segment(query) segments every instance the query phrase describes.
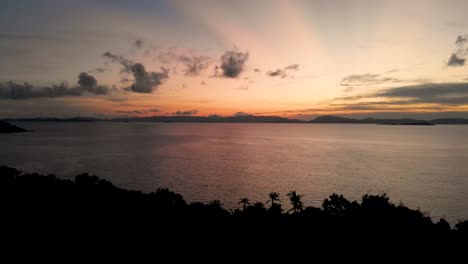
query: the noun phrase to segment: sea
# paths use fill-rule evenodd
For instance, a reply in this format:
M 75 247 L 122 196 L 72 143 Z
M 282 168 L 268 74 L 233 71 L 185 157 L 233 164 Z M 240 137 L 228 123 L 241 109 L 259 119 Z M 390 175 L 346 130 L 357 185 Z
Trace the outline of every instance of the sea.
M 14 167 L 28 173 L 54 174 L 62 178 L 72 179 L 77 175 L 85 172 L 109 180 L 119 187 L 150 192 L 160 188 L 168 188 L 182 195 L 187 202 L 220 200 L 225 208 L 232 209 L 239 207 L 238 201 L 245 196 L 252 201 L 267 202 L 269 192 L 278 192 L 284 209 L 290 208 L 286 194 L 293 189 L 303 196 L 304 205 L 320 207 L 324 199 L 333 193 L 343 194 L 347 199 L 359 201 L 364 194 L 387 194 L 394 204 L 403 204 L 414 209 L 419 209 L 436 221 L 443 217 L 453 224 L 468 219 L 468 125 L 402 126 L 389 126 L 369 124 L 323 124 L 205 123 L 71 122 L 17 122 L 13 124 L 35 132 L 0 135 L 0 165 Z

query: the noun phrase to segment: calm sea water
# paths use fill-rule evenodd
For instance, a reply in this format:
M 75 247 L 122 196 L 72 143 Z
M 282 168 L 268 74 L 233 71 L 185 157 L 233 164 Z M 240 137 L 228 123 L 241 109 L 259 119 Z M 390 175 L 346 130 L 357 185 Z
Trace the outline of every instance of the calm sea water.
M 268 193 L 274 191 L 282 195 L 284 207 L 289 207 L 285 194 L 292 189 L 304 195 L 305 205 L 320 206 L 323 199 L 335 191 L 351 199 L 358 199 L 364 194 L 386 192 L 394 203 L 403 203 L 413 208 L 419 208 L 434 218 L 445 217 L 453 223 L 460 219 L 468 219 L 468 126 L 447 125 L 427 126 L 395 126 L 336 124 L 213 124 L 191 123 L 17 123 L 17 125 L 37 132 L 0 135 L 0 165 L 12 166 L 27 172 L 51 173 L 72 179 L 76 174 L 88 172 L 109 180 L 121 187 L 146 191 L 152 191 L 159 187 L 167 187 L 182 194 L 187 201 L 208 201 L 219 198 L 227 208 L 237 207 L 238 198 L 247 197 L 254 201 L 266 202 Z

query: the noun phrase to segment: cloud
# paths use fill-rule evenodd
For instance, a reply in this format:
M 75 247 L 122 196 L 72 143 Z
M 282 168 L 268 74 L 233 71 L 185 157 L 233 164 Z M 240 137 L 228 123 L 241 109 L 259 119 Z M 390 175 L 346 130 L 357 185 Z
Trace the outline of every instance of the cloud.
M 148 49 L 145 53 L 154 57 L 154 59 L 160 62 L 165 64 L 178 63 L 182 64 L 184 68 L 183 71 L 186 76 L 198 76 L 202 72 L 211 66 L 214 61 L 213 57 L 202 55 L 197 55 L 189 54 L 189 52 L 182 51 L 175 48 L 164 49 L 154 48 L 154 47 Z M 175 73 L 176 69 L 174 66 L 173 70 Z
M 455 43 L 458 46 L 462 46 L 466 43 L 468 39 L 467 38 L 468 36 L 463 36 L 459 35 L 456 40 Z
M 11 81 L 6 83 L 0 83 L 0 99 L 11 99 L 15 100 L 37 98 L 45 97 L 48 98 L 52 98 L 72 96 L 81 96 L 85 94 L 104 95 L 109 93 L 113 90 L 106 86 L 100 86 L 95 78 L 87 73 L 83 72 L 78 75 L 78 86 L 74 86 L 70 87 L 67 83 L 62 83 L 58 85 L 36 87 L 26 82 L 23 84 L 19 84 Z
M 465 62 L 465 58 L 459 58 L 457 54 L 455 54 L 455 53 L 451 55 L 447 63 L 447 66 L 455 66 L 453 67 L 460 66 L 464 66 Z
M 257 68 L 256 69 L 255 67 L 254 72 L 260 72 L 261 70 Z
M 143 45 L 143 43 L 144 43 L 142 39 L 136 39 L 134 43 L 133 43 L 136 48 L 138 49 L 142 49 Z
M 107 71 L 108 69 L 105 67 L 98 67 L 96 68 L 91 70 L 88 72 L 97 73 L 102 73 Z
M 343 90 L 346 94 L 347 93 L 354 91 L 356 89 L 353 87 L 347 87 Z
M 281 78 L 285 78 L 286 77 L 286 73 L 285 71 L 281 69 L 278 69 L 274 71 L 269 71 L 268 70 L 267 75 L 271 77 L 281 76 Z
M 296 72 L 299 68 L 299 64 L 291 64 L 293 65 L 289 65 L 285 67 L 285 70 L 296 70 Z
M 465 64 L 467 52 L 468 50 L 466 46 L 468 40 L 468 36 L 466 34 L 465 36 L 459 35 L 456 40 L 455 44 L 457 47 L 455 52 L 451 54 L 447 62 L 447 66 L 451 67 L 455 67 L 464 66 Z
M 222 77 L 233 78 L 237 78 L 243 71 L 245 67 L 246 62 L 247 62 L 249 57 L 249 53 L 247 52 L 243 53 L 238 51 L 234 49 L 235 50 L 227 51 L 220 57 L 221 63 Z
M 199 111 L 194 109 L 194 110 L 181 111 L 177 111 L 171 114 L 176 115 L 194 115 L 198 113 Z
M 131 73 L 131 70 L 133 64 L 134 66 L 134 62 L 130 60 L 129 60 L 124 57 L 120 55 L 113 54 L 110 52 L 105 52 L 103 55 L 104 57 L 108 59 L 112 62 L 121 64 L 122 68 L 122 72 Z
M 377 97 L 405 98 L 409 99 L 409 102 L 418 103 L 432 103 L 436 104 L 459 105 L 468 104 L 468 83 L 432 83 L 430 84 L 426 84 L 394 88 L 383 91 L 376 94 Z
M 137 63 L 132 66 L 131 70 L 133 74 L 134 78 L 134 83 L 130 86 L 125 89 L 127 90 L 139 93 L 152 93 L 157 87 L 161 85 L 163 81 L 169 77 L 168 73 L 168 69 L 164 68 L 161 68 L 162 72 L 147 72 L 143 64 Z
M 431 83 L 425 84 L 391 88 L 369 94 L 347 97 L 336 98 L 337 100 L 352 101 L 367 99 L 385 98 L 386 100 L 381 102 L 380 104 L 393 105 L 425 104 L 433 104 L 447 106 L 456 106 L 468 104 L 468 83 Z
M 342 86 L 365 86 L 376 85 L 384 83 L 391 83 L 402 82 L 399 79 L 391 77 L 386 77 L 382 76 L 379 74 L 361 74 L 357 75 L 350 75 L 342 79 L 342 80 L 340 84 Z
M 159 109 L 144 109 L 142 110 L 121 110 L 115 111 L 116 113 L 123 114 L 128 114 L 132 115 L 137 114 L 135 115 L 144 114 L 158 113 L 162 111 Z
M 122 56 L 113 54 L 109 52 L 107 52 L 102 55 L 112 61 L 110 62 L 121 64 L 122 68 L 122 72 L 132 74 L 134 78 L 133 82 L 130 86 L 125 88 L 125 90 L 134 92 L 139 93 L 151 93 L 167 79 L 169 78 L 169 71 L 167 68 L 161 67 L 161 72 L 147 72 L 143 64 L 139 63 L 135 63 L 132 61 L 127 59 Z
M 82 87 L 89 90 L 93 90 L 97 88 L 99 86 L 95 77 L 85 72 L 83 72 L 79 74 L 78 79 L 78 84 Z
M 79 74 L 78 79 L 78 83 L 81 89 L 85 92 L 91 93 L 92 94 L 101 95 L 108 94 L 110 90 L 114 90 L 106 86 L 98 85 L 98 83 L 95 77 L 85 72 L 83 72 Z
M 184 72 L 186 76 L 197 76 L 203 71 L 209 67 L 212 63 L 213 62 L 211 57 L 207 56 L 197 56 L 181 55 L 177 57 L 177 60 L 185 65 L 185 69 Z
M 292 70 L 297 71 L 299 68 L 299 64 L 294 64 L 286 66 L 282 69 L 277 69 L 273 71 L 271 71 L 271 70 L 266 73 L 268 76 L 273 77 L 279 76 L 282 78 L 286 78 L 287 76 L 287 72 Z

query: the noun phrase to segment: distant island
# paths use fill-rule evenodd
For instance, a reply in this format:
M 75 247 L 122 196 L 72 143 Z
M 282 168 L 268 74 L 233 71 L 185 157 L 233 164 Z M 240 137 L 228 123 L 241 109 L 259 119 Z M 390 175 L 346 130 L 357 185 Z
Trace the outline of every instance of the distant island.
M 415 125 L 419 126 L 436 125 L 432 123 L 427 121 L 419 121 L 417 122 L 401 123 L 382 123 L 379 125 Z
M 424 125 L 447 124 L 468 124 L 468 119 L 464 119 L 460 118 L 458 119 L 454 119 L 458 122 L 452 122 L 452 119 L 437 119 L 426 121 L 428 120 L 421 120 L 408 118 L 396 119 L 379 119 L 371 118 L 359 119 L 347 118 L 335 116 L 328 115 L 326 116 L 321 116 L 308 122 L 311 123 L 331 123 L 354 124 L 369 124 L 392 125 Z
M 372 118 L 358 119 L 346 118 L 335 116 L 320 116 L 315 119 L 310 121 L 310 123 L 335 123 L 358 124 L 369 124 L 392 125 L 432 125 L 437 124 L 433 120 L 429 121 L 423 120 L 419 120 L 406 118 L 402 119 L 376 119 Z M 468 123 L 468 119 L 464 119 L 467 125 Z
M 22 128 L 15 126 L 6 122 L 0 121 L 0 133 L 14 133 L 27 132 L 29 131 Z
M 320 116 L 310 121 L 286 118 L 275 116 L 260 116 L 252 115 L 230 116 L 222 116 L 214 115 L 212 116 L 158 116 L 117 118 L 103 119 L 86 117 L 64 118 L 15 118 L 1 119 L 6 122 L 167 122 L 165 123 L 180 122 L 207 123 L 325 123 L 348 124 L 370 124 L 393 125 L 425 125 L 448 124 L 468 124 L 468 119 L 462 118 L 451 118 L 427 120 L 414 119 L 410 118 L 392 119 L 380 119 L 372 118 L 356 119 L 330 115 Z

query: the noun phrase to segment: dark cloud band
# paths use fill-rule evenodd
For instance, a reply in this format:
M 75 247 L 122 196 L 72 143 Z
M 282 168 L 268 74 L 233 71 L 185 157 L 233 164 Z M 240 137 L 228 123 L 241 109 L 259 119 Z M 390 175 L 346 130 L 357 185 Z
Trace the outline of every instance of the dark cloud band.
M 68 84 L 64 83 L 57 85 L 37 87 L 28 83 L 20 84 L 14 82 L 0 83 L 0 99 L 11 99 L 16 100 L 36 98 L 52 98 L 72 96 L 81 96 L 86 94 L 103 95 L 110 93 L 112 89 L 106 86 L 100 86 L 95 78 L 87 73 L 84 72 L 79 74 L 78 79 L 78 86 L 74 86 L 70 87 Z
M 351 102 L 348 105 L 368 107 L 378 103 L 380 107 L 387 105 L 407 105 L 428 104 L 449 107 L 464 105 L 468 104 L 468 83 L 432 83 L 428 84 L 424 84 L 398 87 L 387 89 L 374 93 L 369 94 L 337 98 L 335 100 Z M 370 102 L 366 103 L 360 102 L 356 102 L 363 99 L 379 99 L 382 101 L 376 102 Z M 382 99 L 386 99 L 383 102 Z

